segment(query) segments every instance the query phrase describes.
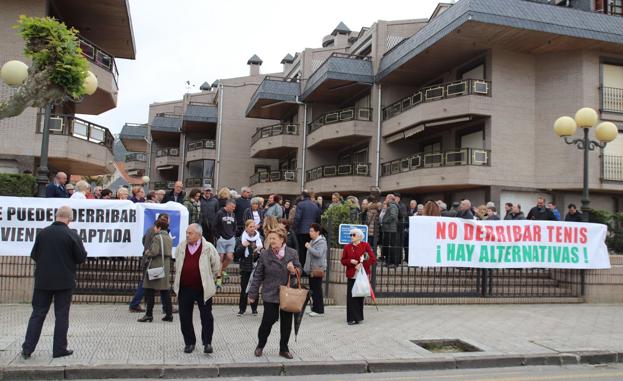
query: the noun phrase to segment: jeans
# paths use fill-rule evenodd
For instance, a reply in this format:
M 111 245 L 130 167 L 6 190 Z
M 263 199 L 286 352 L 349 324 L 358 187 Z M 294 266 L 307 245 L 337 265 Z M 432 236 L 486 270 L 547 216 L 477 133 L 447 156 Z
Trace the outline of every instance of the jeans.
M 24 342 L 22 348 L 24 353 L 31 354 L 35 349 L 39 340 L 44 322 L 52 302 L 54 300 L 54 307 L 55 323 L 53 341 L 53 354 L 58 354 L 67 350 L 67 334 L 69 326 L 69 313 L 73 290 L 69 289 L 65 290 L 47 290 L 35 289 L 33 293 L 32 302 L 33 310 L 28 325 Z
M 140 280 L 134 296 L 129 306 L 131 308 L 136 308 L 140 307 L 140 304 L 144 296 L 143 279 L 142 277 L 141 280 Z

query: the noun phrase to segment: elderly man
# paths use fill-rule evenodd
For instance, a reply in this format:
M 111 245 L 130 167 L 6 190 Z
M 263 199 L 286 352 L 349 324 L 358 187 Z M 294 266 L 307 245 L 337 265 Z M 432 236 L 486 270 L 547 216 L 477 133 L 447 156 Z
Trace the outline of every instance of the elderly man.
M 197 303 L 199 310 L 202 327 L 202 332 L 201 336 L 205 354 L 213 353 L 212 340 L 214 328 L 214 322 L 212 312 L 212 297 L 216 294 L 215 278 L 222 268 L 219 256 L 214 246 L 202 237 L 202 227 L 198 224 L 190 224 L 186 232 L 186 240 L 180 243 L 176 250 L 176 270 L 173 288 L 178 297 L 179 312 L 181 328 L 185 344 L 184 353 L 191 353 L 195 350 L 196 339 L 193 322 L 193 314 L 194 304 Z
M 213 244 L 215 243 L 214 233 L 213 228 L 217 213 L 219 209 L 219 204 L 217 198 L 213 194 L 213 189 L 210 185 L 204 186 L 204 192 L 200 201 L 201 205 L 200 209 L 201 211 L 203 224 L 204 236 L 207 240 Z
M 402 257 L 399 236 L 401 225 L 399 219 L 399 208 L 395 200 L 395 196 L 392 194 L 387 194 L 385 202 L 387 204 L 385 211 L 381 213 L 381 225 L 383 244 L 383 255 L 386 259 L 389 267 L 395 267 L 400 265 L 402 261 Z
M 531 209 L 527 215 L 526 219 L 531 220 L 544 220 L 555 221 L 557 220 L 553 212 L 545 206 L 545 198 L 540 196 L 537 198 L 537 202 L 536 206 Z
M 183 185 L 182 181 L 176 181 L 174 185 L 174 189 L 167 193 L 164 199 L 165 203 L 170 201 L 175 202 L 179 202 L 177 203 L 183 204 L 185 196 L 185 194 L 183 190 Z
M 73 290 L 76 286 L 76 266 L 86 260 L 87 253 L 80 238 L 76 232 L 67 226 L 73 219 L 73 210 L 68 206 L 62 206 L 56 212 L 55 222 L 41 231 L 37 236 L 31 252 L 31 257 L 35 262 L 35 281 L 32 302 L 33 310 L 29 321 L 21 354 L 24 359 L 28 359 L 34 351 L 38 343 L 44 322 L 52 302 L 54 299 L 54 307 L 55 323 L 52 354 L 54 358 L 72 355 L 73 351 L 67 349 L 67 334 L 69 326 L 69 313 Z
M 70 197 L 64 185 L 67 183 L 67 175 L 63 172 L 58 172 L 55 177 L 52 183 L 48 184 L 46 187 L 46 198 L 68 198 Z
M 245 225 L 244 217 L 244 212 L 251 207 L 252 191 L 250 187 L 241 187 L 241 197 L 236 199 L 236 207 L 235 211 L 236 223 L 236 236 L 239 237 L 244 229 Z
M 472 205 L 470 200 L 466 199 L 465 199 L 460 202 L 460 203 L 457 215 L 458 218 L 470 220 L 474 220 L 474 215 L 472 211 Z
M 158 190 L 154 193 L 156 194 L 155 201 L 157 203 L 163 203 L 166 195 L 166 191 L 161 189 L 162 190 Z

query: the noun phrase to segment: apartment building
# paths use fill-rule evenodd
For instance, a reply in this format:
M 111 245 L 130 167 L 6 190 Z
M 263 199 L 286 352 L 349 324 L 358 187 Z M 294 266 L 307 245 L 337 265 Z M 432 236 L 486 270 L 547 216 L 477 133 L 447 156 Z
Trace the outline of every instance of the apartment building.
M 3 0 L 0 18 L 0 63 L 15 59 L 29 63 L 23 53 L 24 43 L 13 28 L 21 14 L 33 17 L 51 16 L 78 30 L 82 50 L 89 63 L 90 69 L 98 79 L 98 90 L 91 96 L 87 96 L 80 102 L 67 102 L 54 108 L 50 126 L 49 159 L 50 173 L 62 171 L 75 175 L 98 175 L 113 172 L 113 136 L 106 127 L 78 118 L 76 114 L 96 115 L 116 107 L 118 91 L 118 73 L 114 58 L 135 59 L 135 47 L 130 12 L 127 0 L 110 0 L 99 2 L 79 2 L 68 0 Z M 34 172 L 39 161 L 43 120 L 40 110 L 29 108 L 18 117 L 0 120 L 0 171 L 16 173 L 28 170 Z M 0 98 L 8 98 L 15 90 L 0 82 Z
M 151 131 L 152 176 L 167 182 L 181 177 L 193 186 L 209 182 L 214 185 L 239 187 L 252 184 L 256 193 L 294 195 L 304 188 L 324 195 L 334 192 L 363 195 L 378 187 L 382 191 L 401 191 L 407 198 L 456 200 L 469 197 L 476 205 L 491 200 L 499 204 L 509 201 L 531 206 L 536 195 L 546 195 L 562 205 L 579 200 L 582 183 L 582 154 L 553 133 L 552 126 L 557 117 L 572 114 L 585 105 L 599 110 L 600 119 L 623 123 L 623 25 L 620 2 L 589 1 L 461 0 L 453 4 L 440 4 L 429 19 L 381 21 L 355 32 L 342 23 L 321 41 L 323 46 L 284 56 L 282 72 L 263 75 L 258 71 L 261 60 L 251 57 L 252 75 L 203 86 L 203 93 L 186 95 L 181 101 L 151 105 L 148 127 Z M 605 148 L 590 153 L 590 185 L 594 207 L 612 210 L 623 209 L 623 135 Z M 200 174 L 199 166 L 188 161 L 189 140 L 212 139 L 214 171 L 203 170 L 200 182 L 190 173 Z M 201 98 L 214 117 L 192 132 L 183 127 L 190 103 Z M 157 161 L 165 148 L 173 148 L 179 157 Z

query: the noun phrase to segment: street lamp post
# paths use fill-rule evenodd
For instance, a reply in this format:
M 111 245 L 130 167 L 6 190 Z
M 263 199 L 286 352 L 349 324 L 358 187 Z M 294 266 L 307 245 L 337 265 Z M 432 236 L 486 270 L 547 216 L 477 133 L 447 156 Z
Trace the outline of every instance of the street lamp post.
M 598 114 L 594 109 L 586 107 L 577 111 L 574 118 L 567 116 L 563 116 L 557 119 L 554 124 L 554 132 L 560 137 L 564 138 L 565 143 L 578 146 L 576 147 L 583 151 L 583 186 L 581 202 L 582 217 L 582 221 L 588 222 L 589 218 L 590 205 L 589 188 L 589 152 L 598 148 L 603 149 L 610 142 L 618 136 L 618 128 L 614 123 L 608 122 L 602 122 L 598 124 Z M 578 126 L 583 130 L 582 137 L 574 139 L 572 138 L 576 133 Z M 595 136 L 597 140 L 591 140 L 589 136 L 589 129 L 595 127 Z

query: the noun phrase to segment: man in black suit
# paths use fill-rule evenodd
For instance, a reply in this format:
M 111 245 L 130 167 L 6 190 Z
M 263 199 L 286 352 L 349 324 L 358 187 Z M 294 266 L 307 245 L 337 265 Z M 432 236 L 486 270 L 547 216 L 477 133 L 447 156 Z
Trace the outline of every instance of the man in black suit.
M 65 187 L 67 180 L 67 175 L 63 172 L 58 172 L 55 177 L 53 182 L 46 186 L 46 198 L 68 198 L 70 197 Z
M 76 286 L 76 266 L 86 261 L 87 253 L 80 238 L 76 232 L 70 229 L 68 225 L 73 219 L 73 210 L 68 206 L 61 206 L 56 213 L 56 219 L 54 223 L 41 231 L 37 236 L 31 252 L 31 258 L 36 262 L 35 271 L 35 282 L 32 301 L 33 310 L 27 328 L 25 340 L 22 346 L 22 358 L 29 359 L 39 340 L 44 322 L 52 302 L 54 299 L 55 323 L 53 346 L 53 358 L 72 355 L 73 351 L 67 349 L 67 335 L 69 324 L 69 312 L 73 290 Z
M 183 185 L 182 181 L 176 181 L 174 185 L 174 189 L 167 193 L 164 198 L 163 203 L 169 202 L 169 201 L 178 203 L 183 204 L 185 196 L 185 192 L 183 190 Z

